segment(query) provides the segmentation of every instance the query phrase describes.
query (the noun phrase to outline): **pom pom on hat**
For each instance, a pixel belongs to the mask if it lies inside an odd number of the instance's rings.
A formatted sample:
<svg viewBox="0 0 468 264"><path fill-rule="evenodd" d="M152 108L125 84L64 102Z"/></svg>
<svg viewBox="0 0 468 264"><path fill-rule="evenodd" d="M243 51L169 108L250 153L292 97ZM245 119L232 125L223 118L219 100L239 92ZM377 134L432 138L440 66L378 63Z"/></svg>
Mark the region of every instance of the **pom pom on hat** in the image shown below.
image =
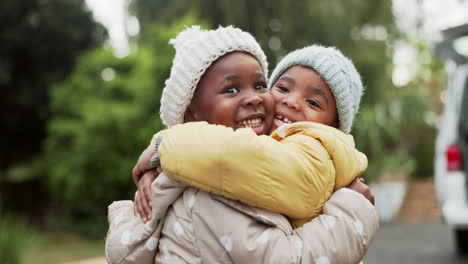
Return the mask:
<svg viewBox="0 0 468 264"><path fill-rule="evenodd" d="M339 129L346 133L350 133L354 118L358 111L361 98L364 90L360 75L351 60L346 57L337 49L333 47L326 47L318 45L312 45L294 51L288 54L278 63L269 79L269 87L271 88L285 71L291 67L297 65L310 68L317 72L325 81L330 88L335 98L339 121Z"/></svg>
<svg viewBox="0 0 468 264"><path fill-rule="evenodd" d="M161 118L164 124L169 127L174 125L183 123L184 115L193 97L196 88L202 76L211 65L214 62L225 54L236 51L240 51L248 53L257 59L264 72L265 76L268 76L268 66L265 54L258 43L252 35L237 28L231 26L225 27L220 27L215 30L203 30L198 26L191 26L180 32L176 38L169 41L174 47L176 51L169 78L166 80L161 99Z"/></svg>
<svg viewBox="0 0 468 264"><path fill-rule="evenodd" d="M169 40L169 44L173 45L176 50L181 49L184 43L187 43L196 39L202 32L201 27L197 25L193 25L195 26L187 27L176 36L176 38L172 39Z"/></svg>

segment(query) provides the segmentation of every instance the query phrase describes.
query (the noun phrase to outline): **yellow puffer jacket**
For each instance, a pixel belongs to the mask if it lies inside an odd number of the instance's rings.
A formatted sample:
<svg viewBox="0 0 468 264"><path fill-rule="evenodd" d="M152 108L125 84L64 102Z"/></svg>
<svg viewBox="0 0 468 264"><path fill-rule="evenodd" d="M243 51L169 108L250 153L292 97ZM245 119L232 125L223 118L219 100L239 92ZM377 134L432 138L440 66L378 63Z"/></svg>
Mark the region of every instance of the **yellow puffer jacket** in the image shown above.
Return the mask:
<svg viewBox="0 0 468 264"><path fill-rule="evenodd" d="M367 157L355 148L353 137L345 134L335 128L312 122L300 122L280 127L270 136L258 136L250 129L233 130L224 126L210 125L205 122L194 122L176 126L154 136L163 135L163 139L158 151L163 169L168 176L196 187L228 198L283 214L289 217L294 227L299 227L321 213L323 205L337 189L347 186L352 180L363 173L367 167Z"/></svg>

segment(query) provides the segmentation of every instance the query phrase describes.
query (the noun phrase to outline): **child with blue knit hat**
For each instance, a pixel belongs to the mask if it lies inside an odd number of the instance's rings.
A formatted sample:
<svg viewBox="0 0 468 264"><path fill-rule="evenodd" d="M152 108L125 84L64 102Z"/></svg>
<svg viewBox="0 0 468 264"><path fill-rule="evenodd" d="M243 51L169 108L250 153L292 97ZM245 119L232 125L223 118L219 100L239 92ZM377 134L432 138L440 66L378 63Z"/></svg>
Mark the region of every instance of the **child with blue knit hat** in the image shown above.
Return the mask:
<svg viewBox="0 0 468 264"><path fill-rule="evenodd" d="M253 112L229 127L198 122L177 125L188 116L222 116L222 112L215 113L205 112L190 113L190 103L184 106L176 100L162 99L161 118L172 127L162 132L162 140L158 140L153 166L160 162L164 172L151 184L152 218L140 228L141 220L125 219L126 226L118 227L122 222L122 215L128 216L128 204L121 203L110 205L109 220L111 226L105 252L122 263L132 263L138 259L152 260L147 255L156 250L156 263L330 263L357 263L363 256L378 226L378 219L372 204L359 192L350 191L362 183L358 178L368 166L366 156L355 149L352 137L348 135L362 95L362 86L359 75L351 62L335 49L318 46L311 46L289 54L279 63L270 80L275 112ZM222 91L229 91L224 98L235 98L244 88L235 75L227 75L226 80L233 81ZM134 171L138 177L149 168L150 151L141 157ZM178 82L176 96L197 100L194 90L185 90ZM272 119L274 131L271 136L258 135L260 130ZM253 109L265 103L254 96L244 103ZM203 82L203 78L192 81L186 78L189 83ZM153 144L159 138L160 133L153 138ZM204 74L209 75L210 67ZM217 62L209 62L218 67ZM188 119L195 122L201 119ZM174 104L175 108L165 104Z"/></svg>
<svg viewBox="0 0 468 264"><path fill-rule="evenodd" d="M281 84L286 82L281 82L281 77L293 68L304 67L313 71L321 77L315 80L310 80L310 82L321 83L330 88L322 90L330 90L336 103L336 107L338 122L337 126L343 133L350 133L354 118L358 111L361 98L363 94L363 87L360 76L353 63L334 47L326 47L318 45L313 45L291 52L282 59L275 68L269 79L269 86L273 92L278 89L281 90ZM334 113L334 108L330 110ZM314 75L314 73L309 74Z"/></svg>

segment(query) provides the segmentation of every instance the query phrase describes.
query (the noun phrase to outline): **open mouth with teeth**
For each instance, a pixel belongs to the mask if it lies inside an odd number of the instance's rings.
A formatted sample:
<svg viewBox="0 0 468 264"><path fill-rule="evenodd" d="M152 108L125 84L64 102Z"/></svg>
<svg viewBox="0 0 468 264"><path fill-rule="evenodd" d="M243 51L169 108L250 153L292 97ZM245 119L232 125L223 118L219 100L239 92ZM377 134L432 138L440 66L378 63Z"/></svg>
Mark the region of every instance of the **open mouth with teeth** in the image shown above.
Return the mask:
<svg viewBox="0 0 468 264"><path fill-rule="evenodd" d="M284 117L278 114L275 114L274 123L275 128L277 128L286 123L289 124L295 122L291 120L290 120L286 117Z"/></svg>
<svg viewBox="0 0 468 264"><path fill-rule="evenodd" d="M237 125L244 127L248 127L253 128L261 126L262 120L261 118L252 118L254 119L245 120L238 122L237 121Z"/></svg>
<svg viewBox="0 0 468 264"><path fill-rule="evenodd" d="M265 123L263 118L257 117L255 118L253 118L236 122L237 126L238 126L241 128L250 128L258 135L265 133Z"/></svg>

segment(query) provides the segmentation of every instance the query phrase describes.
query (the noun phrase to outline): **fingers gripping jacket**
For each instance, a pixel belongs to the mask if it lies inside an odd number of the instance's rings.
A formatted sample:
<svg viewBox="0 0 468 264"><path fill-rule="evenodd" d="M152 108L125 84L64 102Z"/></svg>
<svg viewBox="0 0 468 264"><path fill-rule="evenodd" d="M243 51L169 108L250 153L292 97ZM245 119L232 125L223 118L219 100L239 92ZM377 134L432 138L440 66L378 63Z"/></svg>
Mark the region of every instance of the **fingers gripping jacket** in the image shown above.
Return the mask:
<svg viewBox="0 0 468 264"><path fill-rule="evenodd" d="M160 136L156 139L155 146L155 153L150 160L150 163L152 167L156 167L160 166L160 159L158 153L158 149L162 141L162 136Z"/></svg>

